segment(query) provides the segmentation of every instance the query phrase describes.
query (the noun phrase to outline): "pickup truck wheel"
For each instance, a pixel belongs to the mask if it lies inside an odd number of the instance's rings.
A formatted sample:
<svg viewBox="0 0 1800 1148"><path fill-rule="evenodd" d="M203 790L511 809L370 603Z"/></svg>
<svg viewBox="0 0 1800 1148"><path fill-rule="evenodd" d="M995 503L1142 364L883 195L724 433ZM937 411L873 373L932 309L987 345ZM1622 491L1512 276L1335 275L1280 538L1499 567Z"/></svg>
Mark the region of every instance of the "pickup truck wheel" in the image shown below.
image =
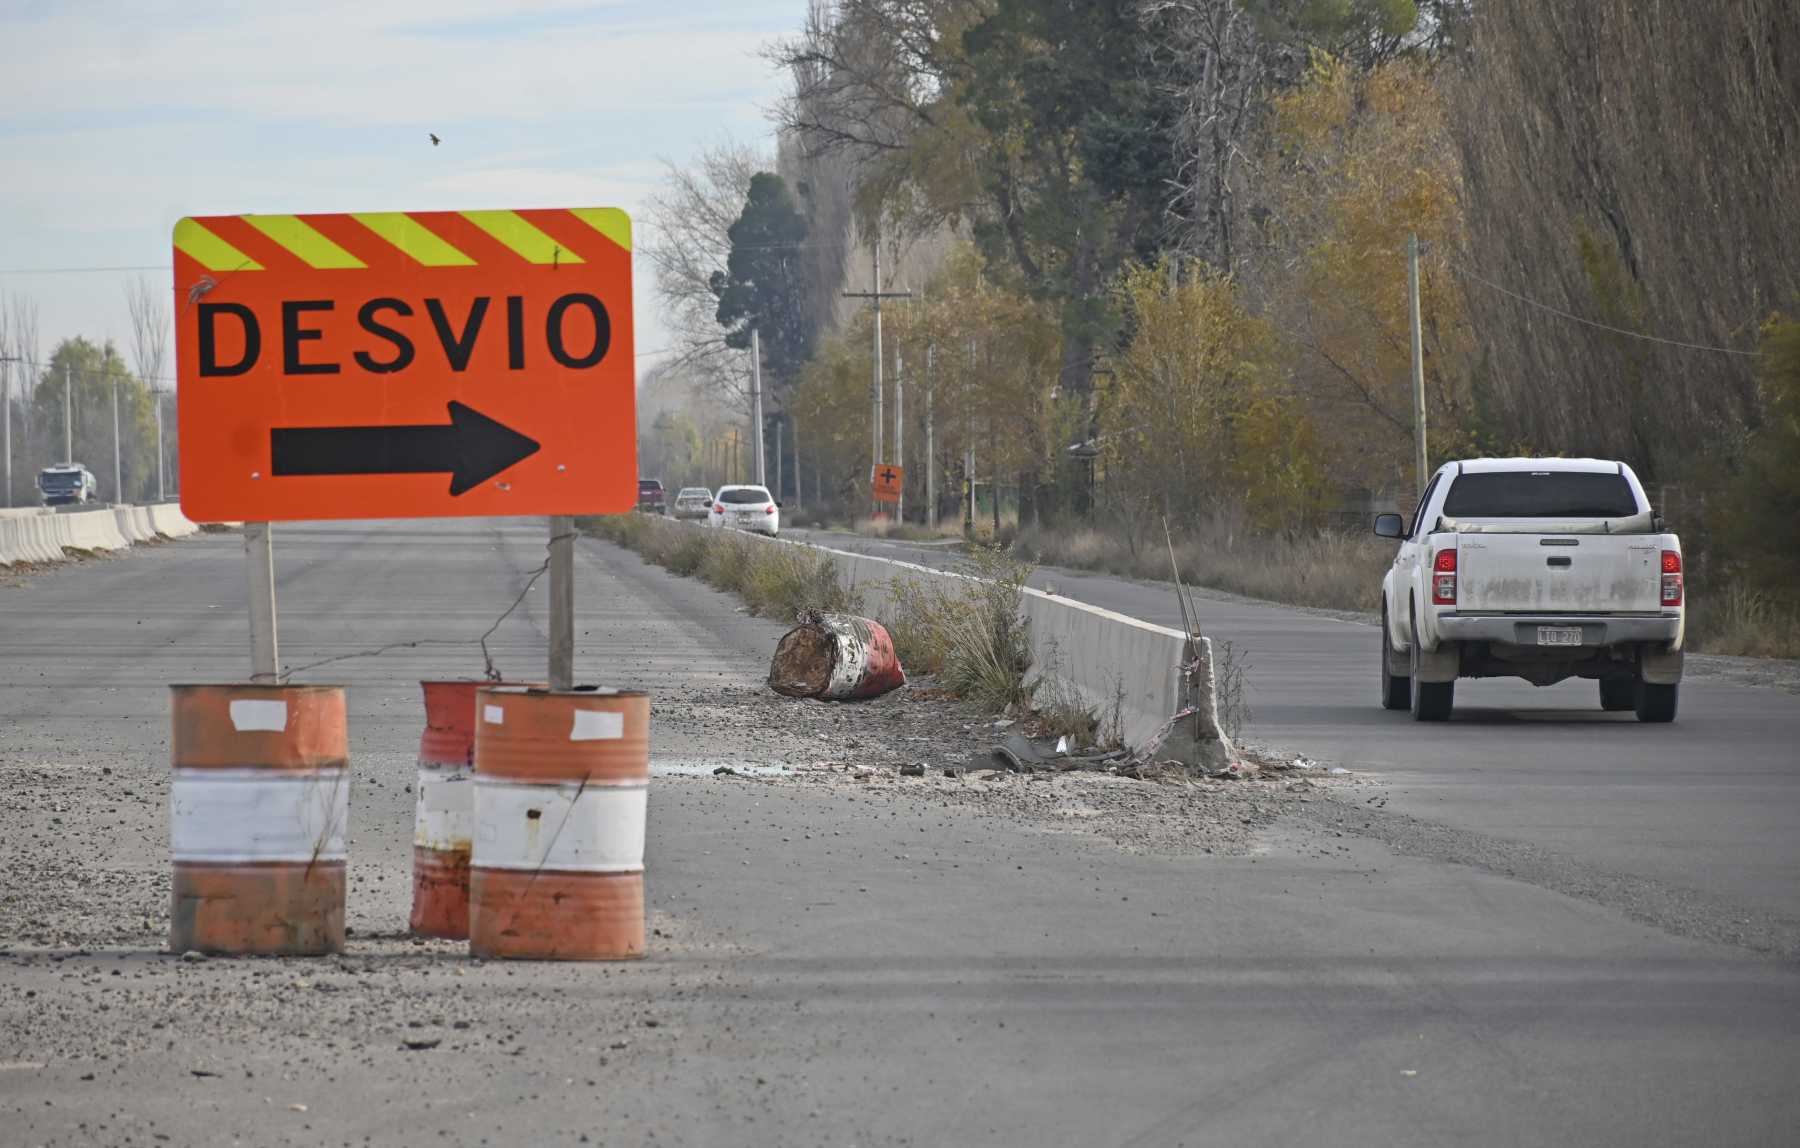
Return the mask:
<svg viewBox="0 0 1800 1148"><path fill-rule="evenodd" d="M1605 711L1614 712L1630 710L1635 707L1635 682L1633 678L1620 676L1599 678L1598 684L1601 708Z"/></svg>
<svg viewBox="0 0 1800 1148"><path fill-rule="evenodd" d="M1387 609L1384 601L1381 619L1381 695L1383 708L1389 710L1407 710L1411 703L1412 680L1410 676L1393 674L1391 666L1392 662L1390 631Z"/></svg>
<svg viewBox="0 0 1800 1148"><path fill-rule="evenodd" d="M1416 616L1415 611L1411 616L1412 623L1411 664L1411 713L1414 720L1424 722L1440 722L1448 719L1453 709L1455 682L1421 682L1418 677L1419 646Z"/></svg>
<svg viewBox="0 0 1800 1148"><path fill-rule="evenodd" d="M1634 684L1634 707L1638 721L1650 723L1665 723L1673 721L1677 711L1679 684L1657 684L1636 680Z"/></svg>

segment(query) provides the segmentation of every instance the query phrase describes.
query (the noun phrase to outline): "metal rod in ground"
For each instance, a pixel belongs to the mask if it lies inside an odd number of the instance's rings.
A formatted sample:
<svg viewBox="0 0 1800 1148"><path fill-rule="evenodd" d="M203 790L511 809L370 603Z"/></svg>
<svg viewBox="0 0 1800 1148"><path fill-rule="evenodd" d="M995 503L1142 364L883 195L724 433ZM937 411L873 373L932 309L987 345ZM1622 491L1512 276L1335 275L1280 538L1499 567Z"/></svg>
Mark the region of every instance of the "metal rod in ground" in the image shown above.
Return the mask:
<svg viewBox="0 0 1800 1148"><path fill-rule="evenodd" d="M574 519L568 515L549 518L549 540L550 611L548 676L552 690L566 691L573 688L574 636Z"/></svg>
<svg viewBox="0 0 1800 1148"><path fill-rule="evenodd" d="M251 681L258 683L276 683L279 679L279 657L271 524L267 522L246 522L244 529L245 549L247 565L249 617L251 644Z"/></svg>

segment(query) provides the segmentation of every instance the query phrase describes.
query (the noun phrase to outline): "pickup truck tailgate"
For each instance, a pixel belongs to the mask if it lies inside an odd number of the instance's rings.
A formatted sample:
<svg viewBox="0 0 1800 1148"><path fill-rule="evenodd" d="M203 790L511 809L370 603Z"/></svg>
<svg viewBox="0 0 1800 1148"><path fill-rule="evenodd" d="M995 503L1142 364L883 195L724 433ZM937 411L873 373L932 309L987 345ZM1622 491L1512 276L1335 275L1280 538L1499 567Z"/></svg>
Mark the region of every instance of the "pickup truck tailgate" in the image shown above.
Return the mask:
<svg viewBox="0 0 1800 1148"><path fill-rule="evenodd" d="M1544 613L1657 612L1660 608L1660 545L1657 536L1498 534L1457 534L1458 570L1458 611Z"/></svg>

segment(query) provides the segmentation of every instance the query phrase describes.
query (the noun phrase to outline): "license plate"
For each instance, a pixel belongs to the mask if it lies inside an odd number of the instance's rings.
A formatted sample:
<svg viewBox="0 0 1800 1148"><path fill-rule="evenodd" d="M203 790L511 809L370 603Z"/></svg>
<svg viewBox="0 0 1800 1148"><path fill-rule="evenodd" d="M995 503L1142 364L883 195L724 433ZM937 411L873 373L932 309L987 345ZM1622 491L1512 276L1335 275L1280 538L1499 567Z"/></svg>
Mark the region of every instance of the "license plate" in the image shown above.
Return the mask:
<svg viewBox="0 0 1800 1148"><path fill-rule="evenodd" d="M1541 626L1537 628L1537 643L1542 646L1580 646L1583 641L1583 633L1580 627L1564 628Z"/></svg>

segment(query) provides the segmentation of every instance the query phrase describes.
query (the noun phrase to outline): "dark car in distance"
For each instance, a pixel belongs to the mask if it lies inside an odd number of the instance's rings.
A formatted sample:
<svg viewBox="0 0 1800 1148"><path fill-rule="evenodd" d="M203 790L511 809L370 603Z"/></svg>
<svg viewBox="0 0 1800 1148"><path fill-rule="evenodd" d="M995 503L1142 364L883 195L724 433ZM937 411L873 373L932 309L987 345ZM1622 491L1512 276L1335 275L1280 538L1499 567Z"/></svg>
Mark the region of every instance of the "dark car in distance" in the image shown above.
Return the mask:
<svg viewBox="0 0 1800 1148"><path fill-rule="evenodd" d="M641 512L659 514L667 514L668 510L664 488L660 480L639 478L637 510Z"/></svg>

